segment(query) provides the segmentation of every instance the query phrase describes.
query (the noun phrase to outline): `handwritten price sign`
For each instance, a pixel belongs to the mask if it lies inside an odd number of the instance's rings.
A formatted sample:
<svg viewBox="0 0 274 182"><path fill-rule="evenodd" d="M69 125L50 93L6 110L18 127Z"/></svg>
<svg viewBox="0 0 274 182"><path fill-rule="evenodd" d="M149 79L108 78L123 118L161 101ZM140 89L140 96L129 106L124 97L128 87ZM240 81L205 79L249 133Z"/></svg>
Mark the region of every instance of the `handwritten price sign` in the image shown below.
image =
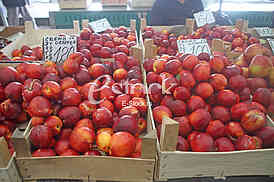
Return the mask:
<svg viewBox="0 0 274 182"><path fill-rule="evenodd" d="M274 53L274 39L269 39L271 38L267 39L268 42L271 48L273 53Z"/></svg>
<svg viewBox="0 0 274 182"><path fill-rule="evenodd" d="M57 63L63 63L69 56L71 54L77 51L77 38L73 36L45 36L43 39L43 46L44 56L45 60L48 60L53 61Z"/></svg>
<svg viewBox="0 0 274 182"><path fill-rule="evenodd" d="M89 24L95 33L99 33L104 31L108 29L111 29L112 28L110 24L106 18L103 19L91 22Z"/></svg>
<svg viewBox="0 0 274 182"><path fill-rule="evenodd" d="M196 21L197 26L199 27L203 26L207 24L210 24L215 23L215 19L211 11L202 11L197 13L196 14L195 12L194 17Z"/></svg>
<svg viewBox="0 0 274 182"><path fill-rule="evenodd" d="M197 56L201 53L209 53L207 54L211 55L211 51L208 44L206 39L189 39L187 40L177 40L178 49L179 53L189 54L193 54L193 55Z"/></svg>
<svg viewBox="0 0 274 182"><path fill-rule="evenodd" d="M268 27L258 27L260 28L255 28L255 29L261 38L262 37L269 37L274 36L272 29L271 29Z"/></svg>

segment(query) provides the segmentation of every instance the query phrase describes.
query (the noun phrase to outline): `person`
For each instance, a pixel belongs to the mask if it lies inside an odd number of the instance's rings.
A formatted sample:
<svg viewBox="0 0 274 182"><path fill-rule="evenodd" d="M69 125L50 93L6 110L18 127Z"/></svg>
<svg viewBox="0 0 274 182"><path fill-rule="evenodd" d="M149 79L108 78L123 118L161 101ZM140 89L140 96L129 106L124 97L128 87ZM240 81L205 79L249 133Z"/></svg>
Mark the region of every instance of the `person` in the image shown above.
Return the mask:
<svg viewBox="0 0 274 182"><path fill-rule="evenodd" d="M193 18L193 14L204 10L203 4L201 0L156 0L153 6L151 11L151 15L150 24L153 26L161 26L180 25L184 25L185 23L185 19L188 18Z"/></svg>
<svg viewBox="0 0 274 182"><path fill-rule="evenodd" d="M9 26L19 26L19 15L21 14L22 18L23 16L24 21L31 21L35 24L33 25L36 26L34 19L31 16L27 8L26 9L26 4L30 4L29 0L2 0L4 5L6 6L7 10L8 22Z"/></svg>

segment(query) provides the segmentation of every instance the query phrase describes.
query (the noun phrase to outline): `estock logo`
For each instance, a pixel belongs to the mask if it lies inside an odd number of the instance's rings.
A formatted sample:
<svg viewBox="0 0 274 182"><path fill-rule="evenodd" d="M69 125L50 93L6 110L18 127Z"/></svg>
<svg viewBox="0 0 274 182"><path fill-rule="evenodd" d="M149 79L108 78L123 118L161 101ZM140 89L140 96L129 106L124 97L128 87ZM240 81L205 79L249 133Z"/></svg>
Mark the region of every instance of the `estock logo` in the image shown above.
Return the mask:
<svg viewBox="0 0 274 182"><path fill-rule="evenodd" d="M148 89L146 89L144 84L142 83L131 83L128 79L120 81L120 82L112 84L111 87L112 92L116 95L127 94L131 96L133 95L133 97L135 92L143 93L139 95L153 94L152 93L154 88L155 89L161 90L163 95L168 95L172 94L171 90L177 86L177 83L168 83L168 78L162 80L162 84L157 83L153 83L149 85ZM101 103L104 102L105 98L100 100L96 100L94 97L94 93L98 93L102 91L104 87L109 86L110 86L111 81L109 76L107 75L103 75L94 80L94 85L90 87L89 92L88 99L92 104L96 105ZM137 102L131 101L127 103L126 101L122 101L122 105L123 107L128 106L136 106L134 107L143 106ZM98 87L95 83L101 80L106 80L102 86Z"/></svg>

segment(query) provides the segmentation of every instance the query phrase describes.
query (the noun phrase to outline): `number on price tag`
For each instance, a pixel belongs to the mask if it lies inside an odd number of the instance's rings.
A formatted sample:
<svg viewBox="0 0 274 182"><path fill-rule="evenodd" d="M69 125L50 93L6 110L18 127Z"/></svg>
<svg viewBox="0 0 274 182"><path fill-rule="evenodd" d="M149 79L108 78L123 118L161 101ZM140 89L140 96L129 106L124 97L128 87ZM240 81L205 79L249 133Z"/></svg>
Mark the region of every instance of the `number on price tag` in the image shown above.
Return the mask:
<svg viewBox="0 0 274 182"><path fill-rule="evenodd" d="M196 21L197 26L199 27L203 26L207 24L210 24L215 23L215 19L212 12L210 11L202 11L197 13L196 14L195 12L194 17Z"/></svg>
<svg viewBox="0 0 274 182"><path fill-rule="evenodd" d="M45 36L43 39L43 45L44 59L47 60L53 61L57 63L63 63L69 56L71 54L77 51L77 38L74 36Z"/></svg>
<svg viewBox="0 0 274 182"><path fill-rule="evenodd" d="M106 18L103 19L91 22L89 24L95 33L99 33L104 31L108 29L111 29L112 28L110 24Z"/></svg>
<svg viewBox="0 0 274 182"><path fill-rule="evenodd" d="M189 39L187 40L177 40L178 49L179 53L188 54L192 54L196 56L197 56L201 53L209 53L207 54L211 55L211 51L208 44L206 39Z"/></svg>
<svg viewBox="0 0 274 182"><path fill-rule="evenodd" d="M255 29L261 38L262 37L269 37L274 36L272 29L271 29L268 27L258 27L260 28L255 28Z"/></svg>
<svg viewBox="0 0 274 182"><path fill-rule="evenodd" d="M273 53L274 53L274 39L269 39L271 38L267 39L268 42L271 48Z"/></svg>

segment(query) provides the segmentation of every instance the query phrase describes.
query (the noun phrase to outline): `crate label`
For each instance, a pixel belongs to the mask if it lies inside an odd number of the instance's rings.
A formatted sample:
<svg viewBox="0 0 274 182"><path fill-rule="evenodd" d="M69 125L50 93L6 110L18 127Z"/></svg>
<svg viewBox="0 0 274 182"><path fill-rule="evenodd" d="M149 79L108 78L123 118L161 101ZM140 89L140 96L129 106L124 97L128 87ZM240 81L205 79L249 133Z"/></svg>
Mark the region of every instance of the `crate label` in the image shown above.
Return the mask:
<svg viewBox="0 0 274 182"><path fill-rule="evenodd" d="M274 34L271 28L267 27L257 27L259 28L255 28L256 32L258 33L260 37L270 37L274 36Z"/></svg>
<svg viewBox="0 0 274 182"><path fill-rule="evenodd" d="M271 48L273 53L274 53L274 39L269 39L271 38L267 39L268 42Z"/></svg>
<svg viewBox="0 0 274 182"><path fill-rule="evenodd" d="M111 25L110 24L106 18L103 19L91 22L89 24L92 29L95 33L99 33L104 31L108 29L112 29Z"/></svg>
<svg viewBox="0 0 274 182"><path fill-rule="evenodd" d="M210 55L211 55L211 51L208 44L206 39L190 39L186 40L177 40L178 49L179 53L188 54L192 54L196 56L200 55L199 54L204 52L209 54Z"/></svg>
<svg viewBox="0 0 274 182"><path fill-rule="evenodd" d="M70 36L64 35L66 36L47 36L43 37L43 45L44 59L47 60L53 61L57 63L63 63L69 56L71 54L77 51L77 38L74 36Z"/></svg>
<svg viewBox="0 0 274 182"><path fill-rule="evenodd" d="M201 11L199 12L194 14L194 17L198 28L199 27L204 26L204 25L209 24L215 23L215 19L212 12L210 11Z"/></svg>

